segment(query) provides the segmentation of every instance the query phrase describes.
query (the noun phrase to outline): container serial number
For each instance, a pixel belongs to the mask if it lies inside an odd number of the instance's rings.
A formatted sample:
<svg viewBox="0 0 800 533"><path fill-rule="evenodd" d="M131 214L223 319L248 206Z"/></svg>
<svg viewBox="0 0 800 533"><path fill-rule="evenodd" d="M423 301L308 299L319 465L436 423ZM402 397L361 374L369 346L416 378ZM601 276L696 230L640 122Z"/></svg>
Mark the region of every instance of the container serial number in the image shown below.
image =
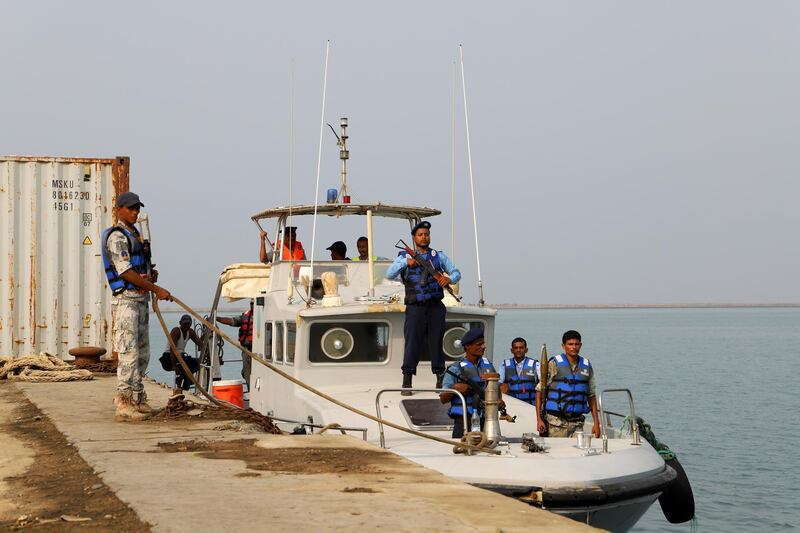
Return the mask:
<svg viewBox="0 0 800 533"><path fill-rule="evenodd" d="M53 200L90 200L90 192L70 191L52 191Z"/></svg>

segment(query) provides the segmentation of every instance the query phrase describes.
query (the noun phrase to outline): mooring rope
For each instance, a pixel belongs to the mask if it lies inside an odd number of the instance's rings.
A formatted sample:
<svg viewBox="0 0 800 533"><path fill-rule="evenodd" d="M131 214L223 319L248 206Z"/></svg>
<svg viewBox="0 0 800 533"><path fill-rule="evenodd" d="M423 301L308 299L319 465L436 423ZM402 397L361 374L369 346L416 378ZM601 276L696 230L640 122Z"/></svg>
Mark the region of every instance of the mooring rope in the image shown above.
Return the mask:
<svg viewBox="0 0 800 533"><path fill-rule="evenodd" d="M270 418L252 409L244 409L238 406L228 402L220 400L212 395L198 383L193 373L189 368L173 340L167 327L158 305L158 300L153 298L153 308L155 312L163 331L167 337L170 349L186 375L195 386L200 393L213 404L219 407L236 412L238 417L254 420L268 432L273 433L280 433L280 430L274 424ZM192 314L197 314L192 311Z"/></svg>
<svg viewBox="0 0 800 533"><path fill-rule="evenodd" d="M286 379L312 393L342 408L368 419L405 433L451 446L455 446L496 455L500 455L501 451L493 449L426 434L378 417L343 402L321 391L285 372L243 346L222 331L215 325L210 323L193 309L172 294L172 300L196 319L215 331L223 338L235 347L241 350L244 354ZM203 395L215 403L219 402L198 385L182 358L178 357L179 362ZM158 308L156 301L154 299L154 309L169 340L171 348L175 354L177 350L168 333L166 326Z"/></svg>
<svg viewBox="0 0 800 533"><path fill-rule="evenodd" d="M636 419L640 436L648 442L659 454L666 461L677 458L677 454L664 443L658 440L653 431L651 425L642 418L637 416ZM629 433L632 431L632 420L630 416L626 416L623 420L621 427L623 431L627 429Z"/></svg>

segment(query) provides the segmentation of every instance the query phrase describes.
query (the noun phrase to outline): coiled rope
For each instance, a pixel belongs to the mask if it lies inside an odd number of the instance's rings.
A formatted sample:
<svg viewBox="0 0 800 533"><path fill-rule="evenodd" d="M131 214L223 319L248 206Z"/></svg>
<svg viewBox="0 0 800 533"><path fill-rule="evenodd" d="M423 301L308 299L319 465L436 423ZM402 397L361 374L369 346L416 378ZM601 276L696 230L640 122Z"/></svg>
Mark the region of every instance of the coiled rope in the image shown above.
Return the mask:
<svg viewBox="0 0 800 533"><path fill-rule="evenodd" d="M215 325L209 322L178 298L172 295L172 300L197 320L216 332L228 342L252 359L284 378L312 393L342 408L368 419L405 433L451 446L483 452L500 456L501 451L493 449L426 434L378 417L336 399L281 370L250 350L242 346L221 330ZM153 300L153 308L165 333L169 340L170 348L180 364L198 390L208 399L215 404L241 409L226 402L220 402L199 385L178 351L172 340L158 306L157 300Z"/></svg>
<svg viewBox="0 0 800 533"><path fill-rule="evenodd" d="M92 380L93 376L91 371L77 368L71 364L67 363L52 355L42 351L39 355L30 355L17 358L0 356L0 379L4 379L29 382L58 382Z"/></svg>

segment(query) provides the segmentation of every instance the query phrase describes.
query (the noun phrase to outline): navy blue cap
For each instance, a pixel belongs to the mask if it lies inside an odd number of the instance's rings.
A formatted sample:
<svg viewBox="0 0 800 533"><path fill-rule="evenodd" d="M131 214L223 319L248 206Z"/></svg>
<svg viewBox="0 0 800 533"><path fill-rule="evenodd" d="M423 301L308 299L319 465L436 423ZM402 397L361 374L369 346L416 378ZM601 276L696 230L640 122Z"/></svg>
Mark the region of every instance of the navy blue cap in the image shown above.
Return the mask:
<svg viewBox="0 0 800 533"><path fill-rule="evenodd" d="M140 200L139 196L135 193L129 191L121 194L117 197L116 202L116 207L133 207L137 205L144 207L144 204Z"/></svg>
<svg viewBox="0 0 800 533"><path fill-rule="evenodd" d="M430 222L426 221L420 221L412 227L411 232L411 236L415 235L416 231L421 228L429 229L432 227L431 226Z"/></svg>
<svg viewBox="0 0 800 533"><path fill-rule="evenodd" d="M185 315L182 315L179 321L180 324L189 323L187 324L192 324L193 321L192 320L191 316L187 314L183 314Z"/></svg>
<svg viewBox="0 0 800 533"><path fill-rule="evenodd" d="M326 249L331 251L335 251L344 256L347 252L347 248L345 243L341 241L336 241L328 247Z"/></svg>
<svg viewBox="0 0 800 533"><path fill-rule="evenodd" d="M462 336L461 343L462 347L472 343L480 339L484 338L484 329L475 327L477 328L472 328L468 331Z"/></svg>

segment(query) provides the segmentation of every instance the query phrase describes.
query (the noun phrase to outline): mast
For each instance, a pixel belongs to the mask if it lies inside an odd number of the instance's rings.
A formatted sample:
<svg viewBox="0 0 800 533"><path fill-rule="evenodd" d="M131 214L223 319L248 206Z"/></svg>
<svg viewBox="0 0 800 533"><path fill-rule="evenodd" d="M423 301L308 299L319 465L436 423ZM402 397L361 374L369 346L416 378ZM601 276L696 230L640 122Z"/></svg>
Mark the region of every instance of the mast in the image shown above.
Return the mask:
<svg viewBox="0 0 800 533"><path fill-rule="evenodd" d="M341 171L341 175L342 183L340 193L343 203L350 203L350 198L347 189L347 162L349 158L349 151L346 144L348 137L346 130L348 123L348 117L340 117L340 132L339 139L337 143L340 149Z"/></svg>

